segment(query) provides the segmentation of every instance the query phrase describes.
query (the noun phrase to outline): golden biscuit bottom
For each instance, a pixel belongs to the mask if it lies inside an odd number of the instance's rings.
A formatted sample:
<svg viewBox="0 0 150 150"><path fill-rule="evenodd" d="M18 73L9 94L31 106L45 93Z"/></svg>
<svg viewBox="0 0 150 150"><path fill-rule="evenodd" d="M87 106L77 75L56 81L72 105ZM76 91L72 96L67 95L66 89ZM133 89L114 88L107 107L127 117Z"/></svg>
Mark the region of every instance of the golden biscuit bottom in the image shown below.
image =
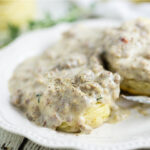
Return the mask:
<svg viewBox="0 0 150 150"><path fill-rule="evenodd" d="M82 117L85 119L85 124L93 128L97 128L98 127L102 124L109 118L110 114L110 106L107 104L96 103L95 105L87 109L84 113ZM60 127L57 128L58 130L68 132L72 132L76 133L81 131L80 130L81 126L76 122L63 122Z"/></svg>
<svg viewBox="0 0 150 150"><path fill-rule="evenodd" d="M124 79L121 83L121 88L122 90L127 92L131 94L141 95L150 96L150 83L146 82L133 80L129 79Z"/></svg>

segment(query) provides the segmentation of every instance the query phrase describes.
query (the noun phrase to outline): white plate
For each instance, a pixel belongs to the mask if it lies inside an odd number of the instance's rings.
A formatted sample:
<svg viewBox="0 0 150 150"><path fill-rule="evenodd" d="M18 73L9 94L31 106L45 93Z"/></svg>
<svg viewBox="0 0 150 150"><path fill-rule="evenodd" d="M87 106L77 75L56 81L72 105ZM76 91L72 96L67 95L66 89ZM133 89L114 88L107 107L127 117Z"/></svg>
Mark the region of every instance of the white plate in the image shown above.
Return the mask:
<svg viewBox="0 0 150 150"><path fill-rule="evenodd" d="M106 124L96 129L89 135L81 134L77 135L57 132L53 130L37 126L29 121L10 104L9 94L7 86L8 84L8 80L12 74L15 67L22 61L28 57L38 54L54 42L59 39L62 32L70 27L70 24L62 24L50 29L39 30L24 35L20 37L7 47L0 51L0 127L17 134L22 135L39 144L44 146L58 148L67 148L92 149L96 150L113 149L127 149L145 147L150 147L150 121L149 117L145 117L141 115L134 113L127 119L123 121L116 124ZM104 27L118 24L118 22L107 20L93 20L91 21L85 21L80 23L86 26L99 26Z"/></svg>

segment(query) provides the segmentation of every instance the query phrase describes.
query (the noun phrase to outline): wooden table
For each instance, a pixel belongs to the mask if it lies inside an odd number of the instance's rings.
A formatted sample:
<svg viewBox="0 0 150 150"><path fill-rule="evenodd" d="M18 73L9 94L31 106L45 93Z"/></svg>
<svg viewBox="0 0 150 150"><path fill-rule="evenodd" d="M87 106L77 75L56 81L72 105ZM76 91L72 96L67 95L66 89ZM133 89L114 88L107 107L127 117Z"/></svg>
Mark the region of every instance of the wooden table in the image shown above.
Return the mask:
<svg viewBox="0 0 150 150"><path fill-rule="evenodd" d="M8 132L0 128L0 150L55 150L57 149L45 148L36 144L25 138L21 136L16 135ZM65 150L64 148L63 150Z"/></svg>
<svg viewBox="0 0 150 150"><path fill-rule="evenodd" d="M21 136L16 135L8 132L0 128L0 150L70 150L70 149L57 149L47 148L40 146L25 138ZM139 148L141 149L136 149L139 150L150 150L150 148ZM74 150L72 148L71 150Z"/></svg>

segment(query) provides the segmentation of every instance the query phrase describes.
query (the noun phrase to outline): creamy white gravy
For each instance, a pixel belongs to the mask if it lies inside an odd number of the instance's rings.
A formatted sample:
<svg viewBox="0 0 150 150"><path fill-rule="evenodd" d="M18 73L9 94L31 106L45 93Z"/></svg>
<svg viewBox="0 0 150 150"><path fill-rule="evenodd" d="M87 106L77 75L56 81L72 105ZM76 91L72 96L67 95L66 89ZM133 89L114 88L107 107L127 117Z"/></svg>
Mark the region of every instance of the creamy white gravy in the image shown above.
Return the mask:
<svg viewBox="0 0 150 150"><path fill-rule="evenodd" d="M40 55L26 60L21 64L17 67L9 83L9 87L11 95L12 103L23 111L29 119L37 124L55 129L59 126L64 122L69 122L76 121L78 125L84 127L84 129L88 128L84 122L81 117L87 108L90 107L96 103L99 97L102 97L101 103L106 103L110 105L113 110L118 108L115 103L115 100L119 97L120 87L119 89L120 81L120 75L112 73L103 69L99 57L102 51L102 47L101 43L103 35L101 29L93 29L78 27L67 32L63 35L62 39Z"/></svg>
<svg viewBox="0 0 150 150"><path fill-rule="evenodd" d="M123 78L138 81L150 82L150 30L150 21L147 19L139 19L131 21L122 24L120 27L116 28L111 28L104 31L104 36L103 47L106 53L107 53L106 56L111 68L114 72L118 72L121 76Z"/></svg>

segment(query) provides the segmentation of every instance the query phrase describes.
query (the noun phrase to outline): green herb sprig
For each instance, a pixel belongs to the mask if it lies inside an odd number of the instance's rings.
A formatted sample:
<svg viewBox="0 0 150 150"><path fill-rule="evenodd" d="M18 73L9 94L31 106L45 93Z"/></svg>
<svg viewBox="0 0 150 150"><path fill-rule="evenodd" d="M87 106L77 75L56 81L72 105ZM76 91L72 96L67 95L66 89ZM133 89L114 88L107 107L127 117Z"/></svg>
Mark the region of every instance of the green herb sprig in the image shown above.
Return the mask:
<svg viewBox="0 0 150 150"><path fill-rule="evenodd" d="M27 28L23 31L22 30L22 29L17 26L10 24L8 26L8 34L7 38L3 39L3 41L0 41L0 48L1 48L7 45L19 36L22 32L25 32L37 29L51 27L57 24L64 22L73 22L82 19L89 18L93 18L92 13L91 13L96 5L94 2L88 10L85 10L76 5L75 3L71 2L70 3L68 12L64 17L57 19L56 20L51 17L50 14L46 14L44 18L39 20L29 20L27 24Z"/></svg>
<svg viewBox="0 0 150 150"><path fill-rule="evenodd" d="M6 38L2 41L0 43L0 48L1 48L7 45L19 36L21 32L19 27L18 27L14 25L8 24L8 33L7 38Z"/></svg>

